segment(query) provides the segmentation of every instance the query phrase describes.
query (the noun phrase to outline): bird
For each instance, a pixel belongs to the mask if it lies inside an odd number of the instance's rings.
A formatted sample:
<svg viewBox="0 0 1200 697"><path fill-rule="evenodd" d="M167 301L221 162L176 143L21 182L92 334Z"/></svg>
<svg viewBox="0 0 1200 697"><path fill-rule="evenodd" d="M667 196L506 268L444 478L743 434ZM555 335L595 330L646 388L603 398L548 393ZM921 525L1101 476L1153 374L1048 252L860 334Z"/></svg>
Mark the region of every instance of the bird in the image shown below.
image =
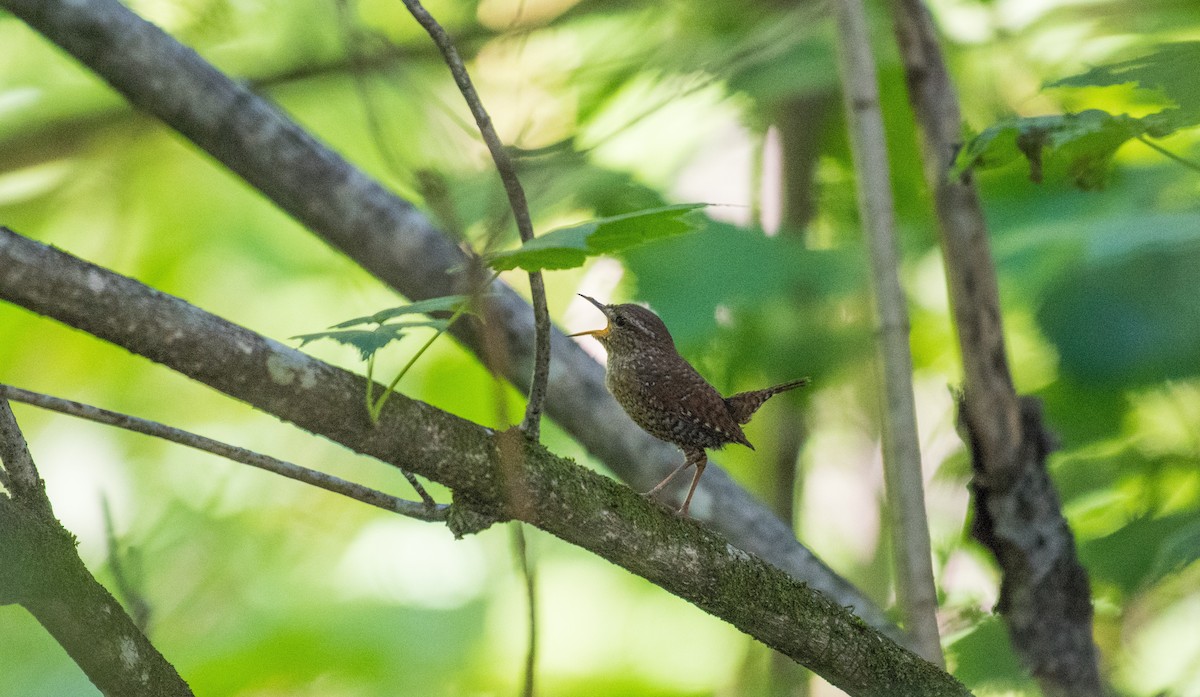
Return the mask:
<svg viewBox="0 0 1200 697"><path fill-rule="evenodd" d="M607 350L605 386L634 422L649 434L679 447L685 456L684 462L644 496L653 497L677 475L692 465L696 468L688 493L677 513L686 518L696 488L707 464L707 450L734 443L754 449L741 428L771 396L809 384L808 377L765 388L724 397L678 352L666 324L652 311L638 304L604 304L588 296L579 294L606 315L607 323L604 328L570 334L571 337L592 336Z"/></svg>

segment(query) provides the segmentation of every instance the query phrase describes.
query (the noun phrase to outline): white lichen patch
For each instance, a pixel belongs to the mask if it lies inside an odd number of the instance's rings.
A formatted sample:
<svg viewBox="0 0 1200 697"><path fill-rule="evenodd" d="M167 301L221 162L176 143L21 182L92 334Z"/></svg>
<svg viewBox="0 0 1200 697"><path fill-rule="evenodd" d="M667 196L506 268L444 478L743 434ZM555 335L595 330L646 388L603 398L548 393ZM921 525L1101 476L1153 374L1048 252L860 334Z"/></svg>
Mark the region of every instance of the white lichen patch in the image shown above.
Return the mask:
<svg viewBox="0 0 1200 697"><path fill-rule="evenodd" d="M123 667L129 670L133 670L140 662L140 655L136 644L132 638L128 636L123 636L118 639L119 657Z"/></svg>
<svg viewBox="0 0 1200 697"><path fill-rule="evenodd" d="M304 389L312 389L317 383L317 377L305 359L298 355L291 355L287 353L274 353L266 360L266 366L272 381L277 384L285 386L297 384Z"/></svg>
<svg viewBox="0 0 1200 697"><path fill-rule="evenodd" d="M740 562L749 561L751 558L747 552L727 543L726 550L727 555L733 559Z"/></svg>
<svg viewBox="0 0 1200 697"><path fill-rule="evenodd" d="M99 270L93 269L89 269L86 276L86 284L89 290L94 293L99 293L104 291L107 285L104 275Z"/></svg>

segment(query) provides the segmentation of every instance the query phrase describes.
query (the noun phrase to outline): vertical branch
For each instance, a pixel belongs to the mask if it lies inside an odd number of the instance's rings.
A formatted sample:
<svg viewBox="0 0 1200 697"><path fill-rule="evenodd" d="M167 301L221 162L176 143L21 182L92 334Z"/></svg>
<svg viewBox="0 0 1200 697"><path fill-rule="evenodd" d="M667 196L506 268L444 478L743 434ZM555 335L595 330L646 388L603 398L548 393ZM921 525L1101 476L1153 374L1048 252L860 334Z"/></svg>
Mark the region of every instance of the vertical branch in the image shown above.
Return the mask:
<svg viewBox="0 0 1200 697"><path fill-rule="evenodd" d="M922 656L935 663L943 662L935 614L937 602L925 510L911 373L912 369L905 298L898 277L899 262L895 234L894 210L881 109L865 11L860 0L834 0L838 32L838 55L855 169L858 180L858 203L871 261L880 361L884 376L883 456L899 597L907 628Z"/></svg>
<svg viewBox="0 0 1200 697"><path fill-rule="evenodd" d="M1045 427L1038 401L1016 395L1007 361L998 288L980 199L969 177L951 178L948 171L960 143L961 118L958 100L942 54L932 18L921 0L892 0L895 28L915 118L921 131L927 183L933 193L944 256L948 290L964 368L964 386L959 399L959 419L973 458L975 507L972 535L992 551L1003 573L997 609L1005 620L1014 648L1049 697L1092 697L1103 694L1092 633L1093 612L1088 576L1077 558L1074 541L1045 464L1054 442Z"/></svg>
<svg viewBox="0 0 1200 697"><path fill-rule="evenodd" d="M512 523L512 539L516 558L526 591L528 634L526 657L524 665L521 697L534 697L536 672L538 638L537 627L538 623L536 573L524 531L523 523L516 521Z"/></svg>
<svg viewBox="0 0 1200 697"><path fill-rule="evenodd" d="M447 33L418 0L402 0L416 20L428 33L442 54L460 91L468 105L495 164L507 195L521 240L528 243L534 236L531 219L525 195L512 161L475 90L462 60ZM530 439L539 440L540 419L545 399L549 370L550 336L551 328L543 279L540 272L531 272L529 276L536 333L533 375L522 429Z"/></svg>

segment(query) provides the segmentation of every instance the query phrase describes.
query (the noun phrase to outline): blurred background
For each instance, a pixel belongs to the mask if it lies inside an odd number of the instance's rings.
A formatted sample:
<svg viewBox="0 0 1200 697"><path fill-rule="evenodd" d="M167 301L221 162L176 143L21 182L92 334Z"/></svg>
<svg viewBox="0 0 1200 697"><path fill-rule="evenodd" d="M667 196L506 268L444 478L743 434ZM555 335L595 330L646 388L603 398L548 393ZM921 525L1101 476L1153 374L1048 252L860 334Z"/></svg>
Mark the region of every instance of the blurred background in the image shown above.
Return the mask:
<svg viewBox="0 0 1200 697"><path fill-rule="evenodd" d="M795 525L799 539L884 605L890 601L869 293L835 64L833 26L818 3L760 0L726 3L539 0L430 0L426 6L454 35L503 139L515 148L538 230L668 203L711 202L704 229L546 276L552 317L569 332L595 328L600 317L574 293L648 303L664 317L683 353L725 394L811 374L814 388L773 400L746 430L757 451L733 447L715 459ZM112 589L114 562L149 610L149 636L200 695L447 696L518 694L527 635L525 594L509 531L502 526L456 542L444 527L418 523L198 452L15 405L59 518L79 539L83 560ZM1023 161L981 173L1017 390L1041 397L1062 445L1050 464L1092 583L1103 672L1119 695L1200 695L1200 177L1200 173L1134 141L1120 149L1099 190L1079 191L1050 161L1039 185ZM282 341L403 302L160 123L133 111L99 80L9 15L0 18L0 223ZM255 89L476 250L516 245L502 189L439 55L398 0L131 0L128 5ZM948 667L979 695L1037 695L1010 653L1003 627L991 613L999 581L992 560L967 537L969 465L954 426L951 391L961 375L914 127L884 3L871 3L909 298L917 405ZM728 626L624 571L538 531L526 530L538 578L540 695L840 695ZM1044 83L1152 52L1159 43L1200 39L1200 7L1192 0L934 0L932 4L969 128L979 131L1004 118L1096 109L1142 116L1173 106L1169 95L1132 86L1043 89ZM153 419L413 498L396 471L304 433L122 350L8 304L0 304L0 381ZM99 694L24 609L0 606L0 694L21 697ZM473 420L502 427L494 382L469 354L443 338L402 382L399 391ZM364 369L353 349L318 341L304 350L355 371ZM414 336L380 354L379 376L395 372L426 337ZM549 422L543 439L551 450L604 470ZM1195 132L1184 131L1156 142L1182 158L1200 159ZM521 397L503 387L509 418L519 418ZM514 272L503 278L524 293L528 280Z"/></svg>

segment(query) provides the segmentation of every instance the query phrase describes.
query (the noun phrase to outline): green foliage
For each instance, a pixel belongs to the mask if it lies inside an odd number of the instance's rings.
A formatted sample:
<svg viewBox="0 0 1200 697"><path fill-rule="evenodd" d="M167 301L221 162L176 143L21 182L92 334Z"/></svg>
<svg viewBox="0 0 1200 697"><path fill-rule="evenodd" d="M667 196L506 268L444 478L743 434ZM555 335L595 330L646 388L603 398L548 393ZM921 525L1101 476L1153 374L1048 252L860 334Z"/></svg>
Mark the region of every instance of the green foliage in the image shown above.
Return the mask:
<svg viewBox="0 0 1200 697"><path fill-rule="evenodd" d="M443 320L420 321L383 324L373 329L335 330L299 335L291 338L300 341L300 346L319 339L328 339L356 348L364 361L371 359L379 350L391 343L404 337L407 329L432 327L443 331L448 324Z"/></svg>
<svg viewBox="0 0 1200 697"><path fill-rule="evenodd" d="M460 295L453 295L433 298L376 312L371 315L354 318L336 324L328 331L300 335L291 338L301 341L300 346L319 339L327 339L356 348L367 365L366 406L372 421L376 421L388 399L400 381L438 338L471 307L472 297ZM405 336L408 329L431 328L437 330L414 354L377 399L373 395L375 357L378 351ZM403 315L452 312L448 319L417 320L394 322L387 321ZM374 329L347 329L364 324L378 324Z"/></svg>
<svg viewBox="0 0 1200 697"><path fill-rule="evenodd" d="M1034 687L1021 666L1011 647L1003 622L997 616L983 617L973 628L962 636L953 640L946 648L947 658L955 676L973 691L981 693L992 691L1015 691L1023 695Z"/></svg>
<svg viewBox="0 0 1200 697"><path fill-rule="evenodd" d="M699 228L703 222L693 213L708 204L694 203L667 206L597 219L576 225L557 229L539 236L514 250L495 253L488 257L489 265L498 270L510 270L518 267L526 271L550 270L575 268L584 264L589 256L618 253L646 242L682 234Z"/></svg>
<svg viewBox="0 0 1200 697"><path fill-rule="evenodd" d="M956 157L953 176L961 176L970 170L1004 166L1021 157L1029 161L1031 180L1041 183L1048 164L1079 188L1087 190L1101 189L1106 185L1117 150L1131 139L1162 138L1179 130L1200 125L1200 88L1194 78L1195 66L1200 65L1200 41L1165 45L1143 57L1096 67L1082 73L1047 83L1048 88L1092 88L1132 84L1175 106L1140 118L1093 109L1067 114L1005 119L969 138Z"/></svg>
<svg viewBox="0 0 1200 697"><path fill-rule="evenodd" d="M1152 126L1152 117L1139 119L1123 115L1114 115L1098 110L1089 110L1076 114L1071 114L1008 119L995 124L969 140L957 156L951 176L960 176L969 170L1003 166L1023 156L1030 163L1030 178L1037 183L1043 181L1045 160L1049 158L1062 169L1075 185L1086 190L1103 188L1106 183L1116 151L1127 141L1147 133Z"/></svg>
<svg viewBox="0 0 1200 697"><path fill-rule="evenodd" d="M1104 87L1134 83L1139 89L1154 92L1158 98L1174 103L1176 107L1156 114L1154 129L1148 133L1155 137L1162 137L1177 129L1200 125L1200 84L1195 78L1196 69L1200 62L1200 41L1163 44L1152 52L1136 58L1095 67L1085 72L1050 82L1047 87Z"/></svg>
<svg viewBox="0 0 1200 697"><path fill-rule="evenodd" d="M381 349L407 335L408 330L418 328L435 328L439 334L448 329L449 321L444 319L418 320L395 322L387 321L405 315L457 311L468 306L469 298L460 294L429 299L380 311L371 315L354 318L335 324L327 331L305 334L291 337L300 342L300 347L318 339L328 339L357 349L363 361L369 361ZM348 329L365 324L377 324L373 329Z"/></svg>
<svg viewBox="0 0 1200 697"><path fill-rule="evenodd" d="M1081 545L1080 556L1095 581L1114 584L1127 594L1132 594L1200 559L1200 516L1194 513L1159 516L1143 515L1129 521L1113 533Z"/></svg>
<svg viewBox="0 0 1200 697"><path fill-rule="evenodd" d="M1051 341L1059 348L1062 372L1091 384L1139 385L1196 375L1200 368L1200 305L1196 301L1195 288L1200 287L1200 238L1188 244L1168 244L1136 246L1126 252L1097 257L1085 257L1083 263L1062 273L1048 288L1037 319ZM1190 235L1200 235L1200 218L1193 216L1187 220ZM1140 239L1138 226L1132 226L1125 232L1131 240ZM1160 221L1153 218L1143 221L1147 228Z"/></svg>

